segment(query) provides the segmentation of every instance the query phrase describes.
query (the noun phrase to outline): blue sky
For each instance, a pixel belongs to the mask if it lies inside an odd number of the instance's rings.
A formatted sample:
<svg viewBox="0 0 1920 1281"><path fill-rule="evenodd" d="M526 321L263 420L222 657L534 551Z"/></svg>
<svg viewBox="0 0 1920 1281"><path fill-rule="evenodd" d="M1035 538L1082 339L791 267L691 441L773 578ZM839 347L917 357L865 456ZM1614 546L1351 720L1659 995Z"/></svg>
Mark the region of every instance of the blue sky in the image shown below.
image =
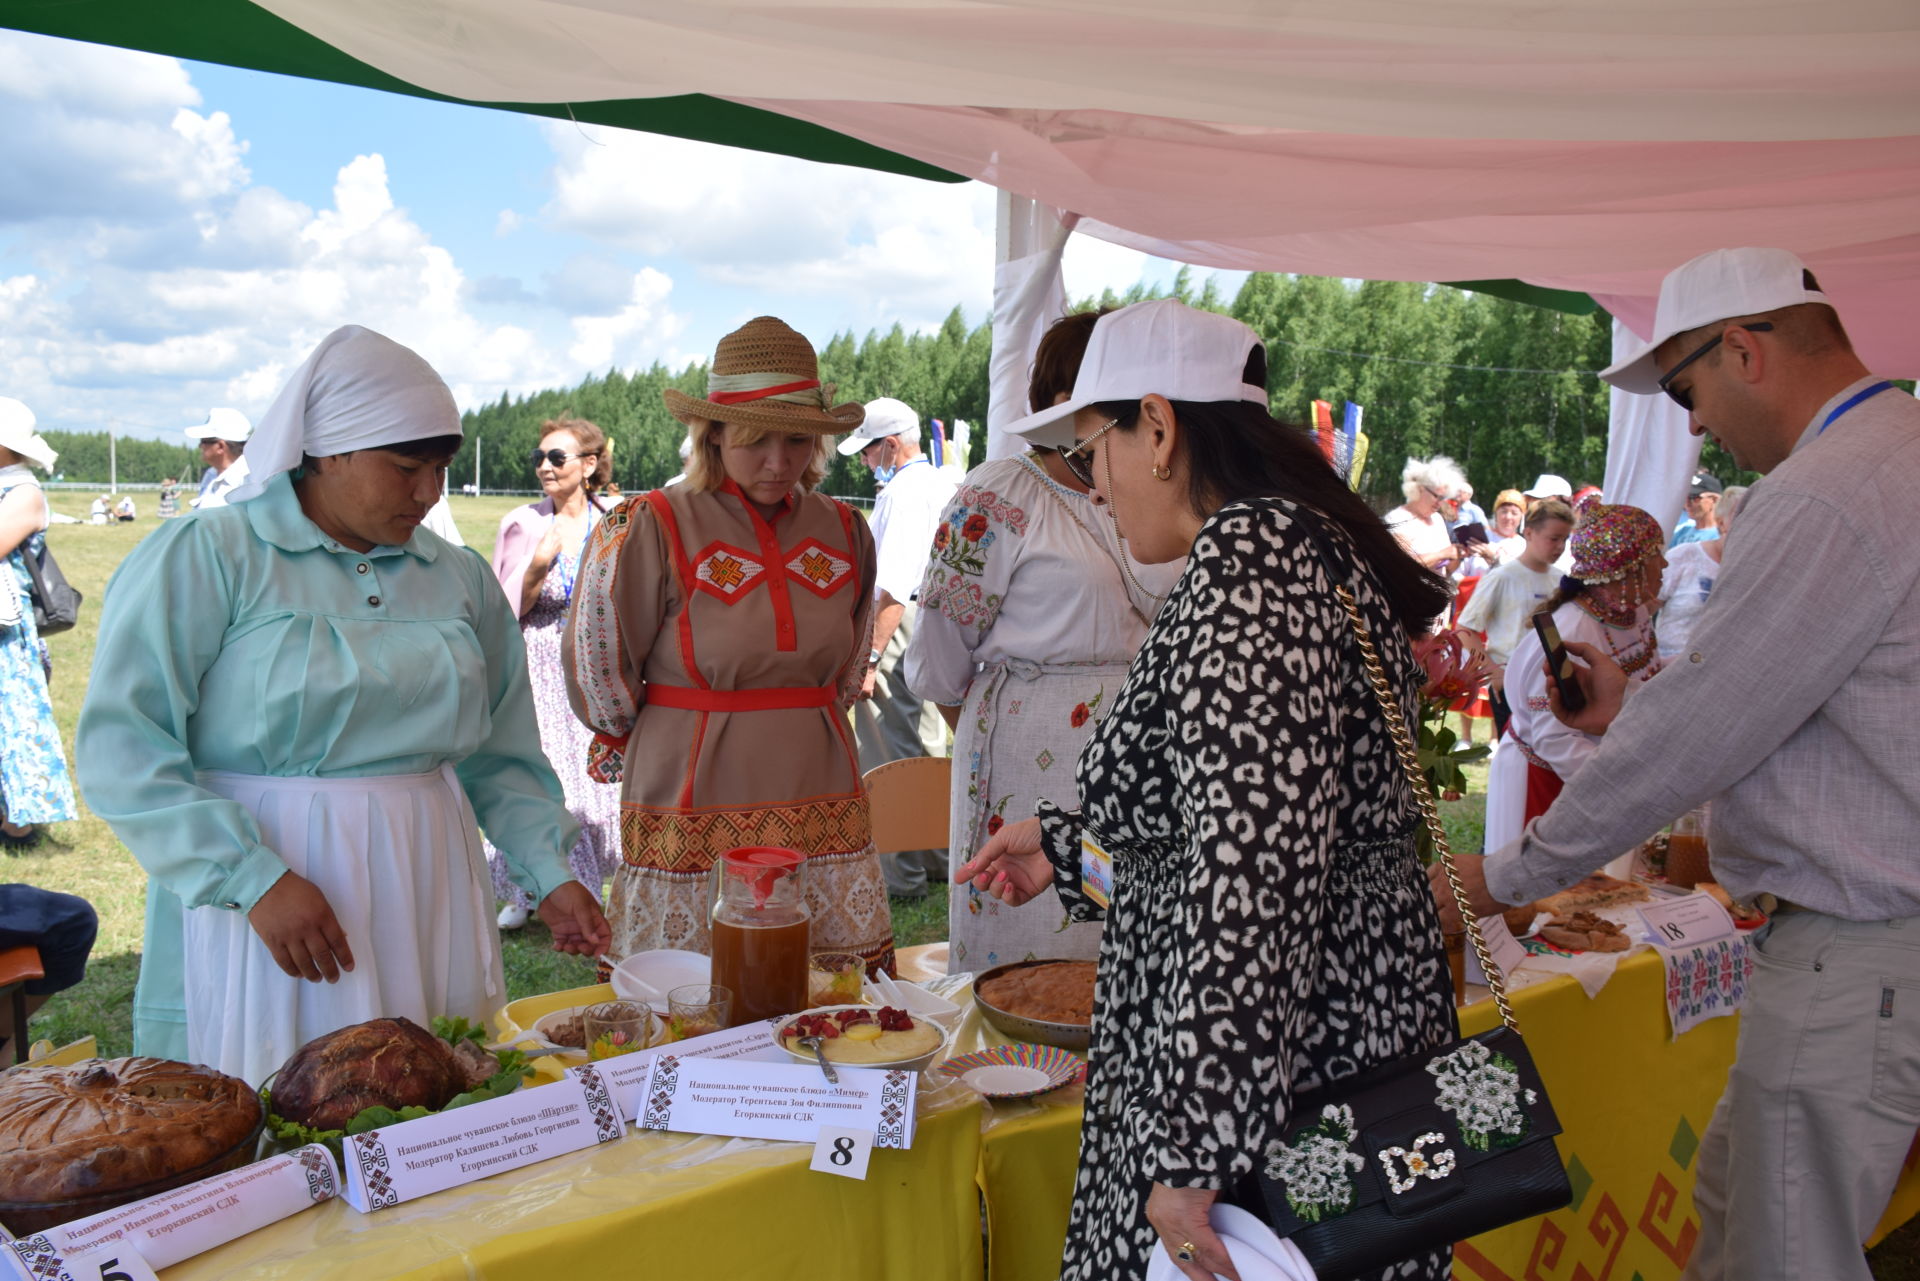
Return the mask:
<svg viewBox="0 0 1920 1281"><path fill-rule="evenodd" d="M555 122L0 31L0 276L0 392L27 401L45 426L161 436L202 420L212 404L258 414L307 350L338 323L364 323L416 348L441 370L463 405L575 381L591 371L701 358L728 329L764 311L780 315L821 343L838 330L935 327L957 303L972 322L986 317L992 279L993 191L976 184L944 185L567 122ZM1078 236L1067 253L1068 287L1075 295L1171 277L1174 265Z"/></svg>

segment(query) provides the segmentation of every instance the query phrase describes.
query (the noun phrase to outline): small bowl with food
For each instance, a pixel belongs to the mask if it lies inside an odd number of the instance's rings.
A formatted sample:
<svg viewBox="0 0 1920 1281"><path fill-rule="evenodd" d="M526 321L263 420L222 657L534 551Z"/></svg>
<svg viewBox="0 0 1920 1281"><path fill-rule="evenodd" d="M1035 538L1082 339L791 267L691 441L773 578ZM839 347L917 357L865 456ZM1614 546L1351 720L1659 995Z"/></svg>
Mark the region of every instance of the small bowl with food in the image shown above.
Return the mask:
<svg viewBox="0 0 1920 1281"><path fill-rule="evenodd" d="M819 1036L821 1056L833 1066L923 1071L940 1055L948 1035L937 1023L892 1006L837 1005L814 1008L785 1020L778 1030L779 1043L795 1060L810 1064L817 1062L813 1049L799 1043L802 1038Z"/></svg>
<svg viewBox="0 0 1920 1281"><path fill-rule="evenodd" d="M988 1024L1012 1040L1054 1046L1085 1055L1089 1046L1097 967L1095 962L1071 960L1037 960L1010 963L988 969L975 977L973 998Z"/></svg>
<svg viewBox="0 0 1920 1281"><path fill-rule="evenodd" d="M589 1058L586 1018L589 1011L602 1007L598 1004L569 1007L553 1011L536 1019L528 1036L520 1039L537 1041L542 1048L559 1052L555 1057L568 1061L585 1061ZM658 1044L664 1036L664 1023L656 1013L652 1015L646 1036L636 1049Z"/></svg>

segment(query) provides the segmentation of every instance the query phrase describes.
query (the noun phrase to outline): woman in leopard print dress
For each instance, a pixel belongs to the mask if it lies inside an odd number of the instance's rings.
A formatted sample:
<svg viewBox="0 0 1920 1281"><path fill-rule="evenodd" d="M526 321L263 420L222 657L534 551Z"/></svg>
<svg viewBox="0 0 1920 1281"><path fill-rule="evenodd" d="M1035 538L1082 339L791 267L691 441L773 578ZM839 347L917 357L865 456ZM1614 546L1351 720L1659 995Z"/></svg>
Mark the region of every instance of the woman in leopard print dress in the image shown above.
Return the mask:
<svg viewBox="0 0 1920 1281"><path fill-rule="evenodd" d="M1081 920L1103 914L1082 885L1083 840L1112 858L1078 1177L1062 1275L1077 1281L1143 1277L1156 1242L1197 1247L1180 1269L1196 1281L1234 1272L1206 1218L1213 1199L1242 1183L1290 1119L1292 1096L1452 1038L1456 1023L1437 917L1414 848L1418 812L1332 585L1345 584L1359 601L1411 722L1420 685L1406 637L1445 607L1446 587L1403 554L1379 521L1339 480L1306 433L1274 423L1264 407L1265 354L1251 330L1231 319L1161 300L1115 311L1098 323L1070 401L1014 425L1036 443L1076 445L1068 459L1088 472L1138 559L1151 564L1189 553L1189 563L1078 766L1079 812L1042 805L1037 819L1009 825L955 876L1016 903L1049 883ZM1240 402L1146 394L1149 387L1191 385L1198 362L1223 365L1200 379L1242 394ZM1385 1269L1382 1278L1445 1278L1450 1259L1438 1250ZM1184 345L1184 374L1153 355Z"/></svg>

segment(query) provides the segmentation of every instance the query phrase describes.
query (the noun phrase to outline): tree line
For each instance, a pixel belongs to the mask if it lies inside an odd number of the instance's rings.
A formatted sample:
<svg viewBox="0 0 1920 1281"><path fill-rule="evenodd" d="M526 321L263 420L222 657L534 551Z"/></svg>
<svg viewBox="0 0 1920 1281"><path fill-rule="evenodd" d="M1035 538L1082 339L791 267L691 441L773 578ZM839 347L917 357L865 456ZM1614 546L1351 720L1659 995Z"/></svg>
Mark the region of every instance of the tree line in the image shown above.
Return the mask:
<svg viewBox="0 0 1920 1281"><path fill-rule="evenodd" d="M1358 488L1379 506L1398 503L1400 467L1409 456L1450 455L1465 469L1483 505L1502 488L1526 486L1539 472L1558 472L1574 484L1599 483L1604 471L1608 417L1607 389L1594 374L1611 359L1607 314L1572 315L1444 286L1256 273L1228 300L1208 281L1198 290L1184 268L1169 287L1082 300L1075 307L1112 306L1167 295L1242 319L1267 342L1272 409L1282 421L1306 423L1315 399L1330 402L1337 423L1345 401L1361 405L1371 452ZM529 457L546 419L577 415L601 425L614 445L614 479L629 493L655 486L680 470L678 450L686 430L665 409L660 393L668 386L703 397L707 367L698 361L675 371L657 363L645 368L611 369L571 387L502 398L463 414L466 439L450 468L450 488L474 483L476 450L481 488L526 491L536 488ZM822 378L837 385L835 400L901 399L928 418L970 423L972 461L985 458L991 323L971 325L957 306L936 331L837 333L820 350ZM200 464L191 446L125 439L119 442L119 478L132 484L198 477ZM106 434L49 432L67 479L107 481ZM858 462L834 454L825 492L858 499L874 492L870 476ZM1709 443L1702 464L1729 484L1742 477L1726 455Z"/></svg>

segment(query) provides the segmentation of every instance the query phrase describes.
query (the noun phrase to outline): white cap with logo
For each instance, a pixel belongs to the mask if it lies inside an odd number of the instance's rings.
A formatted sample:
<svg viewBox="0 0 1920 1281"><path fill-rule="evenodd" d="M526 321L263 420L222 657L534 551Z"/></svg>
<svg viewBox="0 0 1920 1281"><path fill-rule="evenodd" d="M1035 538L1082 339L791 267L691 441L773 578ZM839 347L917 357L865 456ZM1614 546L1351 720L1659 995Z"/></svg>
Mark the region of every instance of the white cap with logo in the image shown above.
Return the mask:
<svg viewBox="0 0 1920 1281"><path fill-rule="evenodd" d="M1795 254L1781 249L1743 248L1717 250L1698 256L1669 273L1662 282L1653 329L1645 345L1600 373L1602 379L1623 390L1644 395L1659 392L1660 371L1654 360L1654 351L1676 334L1735 317L1751 316L1798 304L1831 302L1804 263Z"/></svg>
<svg viewBox="0 0 1920 1281"><path fill-rule="evenodd" d="M1087 405L1111 401L1133 401L1155 393L1169 400L1199 403L1247 401L1266 407L1270 401L1265 386L1244 381L1250 355L1264 345L1253 329L1229 316L1193 308L1170 298L1131 304L1100 317L1093 328L1070 398L1010 423L1006 429L1044 447L1063 448L1074 444L1072 416Z"/></svg>
<svg viewBox="0 0 1920 1281"><path fill-rule="evenodd" d="M207 422L199 426L186 429L184 433L188 439L197 442L216 440L238 443L248 440L252 432L252 426L249 420L237 410L229 408L215 408L210 411Z"/></svg>
<svg viewBox="0 0 1920 1281"><path fill-rule="evenodd" d="M865 417L859 426L838 443L837 449L843 456L856 454L876 440L894 435L911 434L917 438L920 427L920 418L912 408L896 398L882 397L865 404Z"/></svg>

